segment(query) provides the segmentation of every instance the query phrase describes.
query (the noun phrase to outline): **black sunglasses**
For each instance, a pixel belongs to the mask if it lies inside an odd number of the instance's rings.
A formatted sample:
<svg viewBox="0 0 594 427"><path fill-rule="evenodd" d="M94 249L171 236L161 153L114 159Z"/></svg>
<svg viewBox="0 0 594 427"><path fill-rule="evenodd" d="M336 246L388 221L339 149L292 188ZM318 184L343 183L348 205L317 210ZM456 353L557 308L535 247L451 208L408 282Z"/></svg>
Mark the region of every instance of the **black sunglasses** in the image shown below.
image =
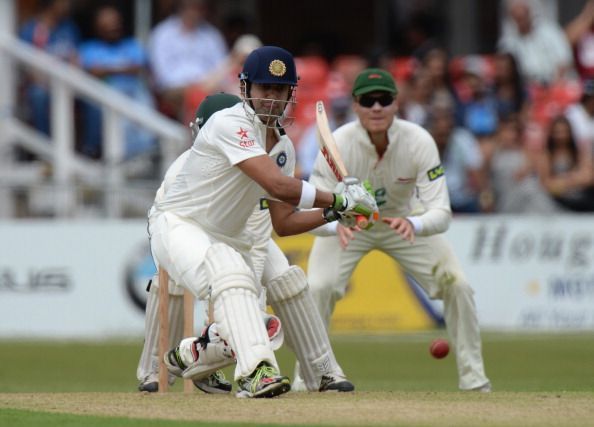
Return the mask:
<svg viewBox="0 0 594 427"><path fill-rule="evenodd" d="M359 105L366 108L371 108L377 101L383 107L385 107L392 104L394 100L394 96L388 93L386 93L379 96L375 96L365 95L360 96L358 100Z"/></svg>

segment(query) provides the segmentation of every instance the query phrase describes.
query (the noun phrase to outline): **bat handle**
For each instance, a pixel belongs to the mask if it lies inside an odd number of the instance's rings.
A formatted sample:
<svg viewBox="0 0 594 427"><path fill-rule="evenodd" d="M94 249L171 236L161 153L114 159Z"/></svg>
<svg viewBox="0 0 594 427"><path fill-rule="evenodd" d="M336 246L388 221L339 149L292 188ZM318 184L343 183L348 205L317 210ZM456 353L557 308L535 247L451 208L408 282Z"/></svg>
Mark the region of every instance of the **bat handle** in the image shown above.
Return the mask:
<svg viewBox="0 0 594 427"><path fill-rule="evenodd" d="M365 229L368 225L368 219L363 215L357 215L356 218L356 223L361 229Z"/></svg>

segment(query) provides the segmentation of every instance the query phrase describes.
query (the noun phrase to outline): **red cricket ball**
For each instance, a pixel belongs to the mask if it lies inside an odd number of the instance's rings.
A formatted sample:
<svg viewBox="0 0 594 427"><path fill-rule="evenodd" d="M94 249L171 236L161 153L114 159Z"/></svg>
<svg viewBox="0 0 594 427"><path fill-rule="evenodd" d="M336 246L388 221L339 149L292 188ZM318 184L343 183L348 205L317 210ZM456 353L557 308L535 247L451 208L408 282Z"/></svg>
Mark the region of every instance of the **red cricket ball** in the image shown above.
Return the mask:
<svg viewBox="0 0 594 427"><path fill-rule="evenodd" d="M430 348L430 352L433 357L437 359L443 358L447 356L449 352L449 345L446 339L439 338L434 340L431 344Z"/></svg>

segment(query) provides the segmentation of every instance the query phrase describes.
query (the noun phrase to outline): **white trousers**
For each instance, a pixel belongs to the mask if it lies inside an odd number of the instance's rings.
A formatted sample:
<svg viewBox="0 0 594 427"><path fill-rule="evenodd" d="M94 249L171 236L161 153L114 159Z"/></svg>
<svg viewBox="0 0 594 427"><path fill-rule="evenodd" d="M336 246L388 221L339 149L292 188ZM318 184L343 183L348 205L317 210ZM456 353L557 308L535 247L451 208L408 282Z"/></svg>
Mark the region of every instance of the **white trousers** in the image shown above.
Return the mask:
<svg viewBox="0 0 594 427"><path fill-rule="evenodd" d="M161 213L151 218L149 227L152 254L158 265L165 268L173 282L188 289L198 298L204 300L211 297L214 309L214 319L222 338L230 343L237 355L236 379L250 375L262 360L274 366L278 366L265 328L262 322L258 301L258 287L248 251L241 251L215 238L206 232L195 222L181 218L171 213Z"/></svg>

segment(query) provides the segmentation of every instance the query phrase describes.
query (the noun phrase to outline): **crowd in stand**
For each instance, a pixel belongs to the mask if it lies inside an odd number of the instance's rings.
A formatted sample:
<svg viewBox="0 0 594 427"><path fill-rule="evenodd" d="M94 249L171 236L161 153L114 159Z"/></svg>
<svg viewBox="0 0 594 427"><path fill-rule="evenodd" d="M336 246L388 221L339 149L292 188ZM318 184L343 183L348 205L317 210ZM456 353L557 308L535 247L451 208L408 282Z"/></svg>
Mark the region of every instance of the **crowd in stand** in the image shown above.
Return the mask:
<svg viewBox="0 0 594 427"><path fill-rule="evenodd" d="M326 101L334 128L351 118L349 89L358 72L368 66L380 66L390 71L398 82L399 117L420 124L432 134L438 145L445 168L454 212L546 213L568 211L594 212L594 0L588 0L580 14L563 29L558 23L537 16L526 1L513 0L506 3L506 17L495 53L485 55L468 55L453 58L434 40L427 41L413 55L405 57L383 57L374 63L361 56L341 55L331 60L315 55L296 58L300 79L294 125L287 129L298 147L299 173L307 177L317 149L314 104L319 98ZM242 35L229 47L220 31L206 20L205 2L201 0L181 0L177 12L154 27L146 47L132 37L123 36L121 13L113 6L100 7L94 15L94 38L81 42L79 32L69 16L69 0L46 0L40 13L22 26L19 37L35 46L79 66L107 84L183 123L188 123L196 106L207 94L222 91L238 94L237 73L247 53L261 44L255 35ZM44 79L30 75L24 93L30 121L39 131L49 134L49 96ZM96 106L83 103L80 111L82 127L78 151L94 159L101 159L101 114ZM156 148L155 138L126 123L126 155L131 156Z"/></svg>

